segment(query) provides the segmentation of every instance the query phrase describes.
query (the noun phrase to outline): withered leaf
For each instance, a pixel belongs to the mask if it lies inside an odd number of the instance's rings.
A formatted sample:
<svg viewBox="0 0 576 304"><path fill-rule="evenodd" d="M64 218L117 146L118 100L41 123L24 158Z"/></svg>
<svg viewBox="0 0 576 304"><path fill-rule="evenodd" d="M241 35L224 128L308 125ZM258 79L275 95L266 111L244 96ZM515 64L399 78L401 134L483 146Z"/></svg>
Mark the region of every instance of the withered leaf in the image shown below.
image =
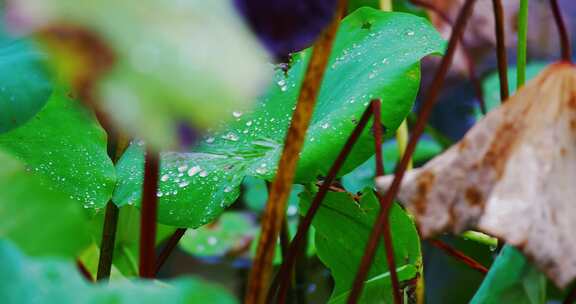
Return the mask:
<svg viewBox="0 0 576 304"><path fill-rule="evenodd" d="M548 67L501 106L490 113L470 130L460 142L428 163L424 167L407 172L398 195L400 199L415 216L422 236L429 237L444 231L460 232L468 228L475 228L501 238L520 249L528 256L560 287L564 287L576 277L576 201L576 97L576 66L566 63L557 63ZM379 177L376 182L380 192L385 192L392 180L392 176Z"/></svg>

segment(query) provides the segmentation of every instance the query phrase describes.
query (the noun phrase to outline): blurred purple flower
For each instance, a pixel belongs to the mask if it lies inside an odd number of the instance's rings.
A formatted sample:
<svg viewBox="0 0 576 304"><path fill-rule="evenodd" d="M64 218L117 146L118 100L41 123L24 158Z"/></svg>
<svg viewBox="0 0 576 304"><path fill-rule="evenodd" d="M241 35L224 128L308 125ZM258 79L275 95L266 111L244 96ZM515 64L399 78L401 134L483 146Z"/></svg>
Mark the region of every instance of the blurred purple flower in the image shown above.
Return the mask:
<svg viewBox="0 0 576 304"><path fill-rule="evenodd" d="M285 62L290 53L301 50L311 45L324 28L328 25L334 16L337 4L337 0L234 0L236 7L245 18L251 28L274 56L277 61Z"/></svg>

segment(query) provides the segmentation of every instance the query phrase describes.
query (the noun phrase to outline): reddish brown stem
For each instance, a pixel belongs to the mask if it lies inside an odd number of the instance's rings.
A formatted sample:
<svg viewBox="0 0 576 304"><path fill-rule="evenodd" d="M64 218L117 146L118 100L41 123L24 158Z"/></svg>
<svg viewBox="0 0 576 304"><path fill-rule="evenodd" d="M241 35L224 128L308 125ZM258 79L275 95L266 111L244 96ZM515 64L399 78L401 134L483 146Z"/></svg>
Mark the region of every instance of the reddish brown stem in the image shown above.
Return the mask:
<svg viewBox="0 0 576 304"><path fill-rule="evenodd" d="M141 216L140 239L140 256L139 267L140 277L147 278L154 278L156 269L155 254L156 225L157 213L157 191L159 171L159 157L158 153L148 150L146 153L144 168L144 176L142 196Z"/></svg>
<svg viewBox="0 0 576 304"><path fill-rule="evenodd" d="M499 75L500 87L501 102L504 102L508 98L509 94L508 82L507 69L507 60L505 39L504 22L504 14L501 0L493 0L493 7L495 22L495 31L497 47L497 51L498 71Z"/></svg>
<svg viewBox="0 0 576 304"><path fill-rule="evenodd" d="M339 25L340 18L345 12L347 0L338 0L336 13L332 21L322 33L315 44L309 61L303 83L288 131L278 167L277 173L271 185L266 207L263 214L260 237L258 243L256 255L253 263L249 279L248 289L244 302L251 304L261 304L265 302L272 270L272 262L279 233L281 229L282 220L285 216L287 202L295 174L297 162L304 142L306 132L311 120L316 101Z"/></svg>
<svg viewBox="0 0 576 304"><path fill-rule="evenodd" d="M468 71L468 75L479 103L479 106L482 114L485 115L487 112L484 96L481 83L477 75L475 66L474 61L470 53L469 48L463 36L460 41L464 58L466 62L466 67ZM431 3L423 1L417 0L411 0L412 3L418 6L425 8L438 15L444 22L453 27L453 23L452 19L441 10L437 7Z"/></svg>
<svg viewBox="0 0 576 304"><path fill-rule="evenodd" d="M569 34L562 16L559 5L557 0L550 0L550 2L553 14L558 31L560 41L561 45L561 50L562 60L569 62L572 62L571 55L572 53L571 48L571 44Z"/></svg>
<svg viewBox="0 0 576 304"><path fill-rule="evenodd" d="M275 285L280 283L280 287L278 297L278 303L285 303L290 280L297 254L302 249L303 241L311 226L312 220L319 208L322 201L326 195L331 185L335 180L340 169L353 147L354 143L358 140L370 118L372 113L372 107L368 107L364 112L358 124L352 132L333 164L312 202L306 214L299 223L297 231L290 245L288 252L287 257L283 262L270 290L271 296L275 291Z"/></svg>
<svg viewBox="0 0 576 304"><path fill-rule="evenodd" d="M184 235L187 229L185 228L178 228L172 235L166 243L160 254L157 259L155 269L155 274L157 274L168 258L176 247L180 240Z"/></svg>
<svg viewBox="0 0 576 304"><path fill-rule="evenodd" d="M383 232L388 221L388 210L397 194L403 177L414 152L417 143L422 134L445 79L447 73L452 61L457 43L462 35L465 27L466 22L471 14L476 0L466 0L460 11L451 35L446 52L436 73L430 89L425 97L419 116L409 141L405 152L396 170L392 184L384 196L381 210L372 230L365 253L363 257L350 294L348 299L348 303L357 303L359 297L378 244L378 238Z"/></svg>
<svg viewBox="0 0 576 304"><path fill-rule="evenodd" d="M89 281L90 282L94 282L94 279L91 274L81 260L77 259L76 261L76 265L79 271L85 279Z"/></svg>
<svg viewBox="0 0 576 304"><path fill-rule="evenodd" d="M471 268L480 272L485 275L489 271L486 267L477 261L458 250L450 246L444 242L440 240L428 240L432 245L438 248L447 254L453 257L459 261L465 264Z"/></svg>
<svg viewBox="0 0 576 304"><path fill-rule="evenodd" d="M401 304L400 286L396 270L396 264L394 258L394 252L392 238L388 221L387 221L383 230L383 234L386 257L391 280L392 292L395 304ZM376 176L381 176L385 175L382 151L382 139L381 116L381 105L380 101L372 102L373 116L373 129L375 142ZM376 193L382 209L389 209L386 205L386 203L380 194Z"/></svg>

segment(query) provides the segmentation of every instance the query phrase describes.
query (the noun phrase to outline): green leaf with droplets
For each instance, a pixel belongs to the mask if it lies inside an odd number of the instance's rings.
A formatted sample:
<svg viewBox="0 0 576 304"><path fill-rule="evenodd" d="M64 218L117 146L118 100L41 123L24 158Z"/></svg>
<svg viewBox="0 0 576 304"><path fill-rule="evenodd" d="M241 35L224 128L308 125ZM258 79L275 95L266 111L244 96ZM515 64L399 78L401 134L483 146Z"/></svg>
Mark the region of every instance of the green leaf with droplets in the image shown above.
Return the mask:
<svg viewBox="0 0 576 304"><path fill-rule="evenodd" d="M482 284L474 296L470 303L475 304L507 303L530 304L541 304L546 303L546 276L527 260L521 252L512 246L506 245L495 260Z"/></svg>
<svg viewBox="0 0 576 304"><path fill-rule="evenodd" d="M0 31L0 133L6 132L20 126L31 119L46 103L52 90L52 86L48 75L43 65L43 54L33 46L30 42L25 39L18 39L11 37L2 29Z"/></svg>
<svg viewBox="0 0 576 304"><path fill-rule="evenodd" d="M420 77L419 60L426 55L442 53L445 44L434 28L425 19L402 13L387 13L363 7L344 19L339 30L298 165L295 183L307 183L326 173L371 100L375 98L382 98L382 122L387 130L387 135L392 135L411 109L418 89ZM283 143L296 102L311 52L306 50L293 56L291 66L287 72L277 71L273 83L254 109L248 112L230 111L234 120L207 136L193 153L165 153L162 157L159 221L166 224L178 226L197 227L212 220L238 198L239 186L246 175L271 180L275 174ZM132 145L117 166L120 182L113 199L118 205L140 202L143 163L142 148ZM355 146L340 174L349 172L373 155L373 140L368 127Z"/></svg>
<svg viewBox="0 0 576 304"><path fill-rule="evenodd" d="M0 296L5 304L28 303L51 303L68 304L87 303L110 304L142 304L165 303L183 304L190 303L231 304L237 302L225 289L198 279L188 278L182 278L165 282L137 280L106 284L95 284L87 282L81 276L73 263L52 259L32 259L23 255L11 244L5 241L0 241L0 257L3 267L0 273Z"/></svg>
<svg viewBox="0 0 576 304"><path fill-rule="evenodd" d="M33 255L54 255L73 258L90 242L87 224L81 207L66 195L49 188L41 178L26 170L23 163L1 150L0 153L0 238L11 240L27 253ZM3 267L9 262L1 259Z"/></svg>
<svg viewBox="0 0 576 304"><path fill-rule="evenodd" d="M44 108L30 121L21 127L0 135L0 148L17 157L32 171L44 177L51 187L82 203L87 208L102 208L111 197L116 180L114 167L106 152L106 134L95 120L93 116L76 101L68 97L65 90L61 88L57 88Z"/></svg>
<svg viewBox="0 0 576 304"><path fill-rule="evenodd" d="M347 193L329 192L315 216L312 224L316 230L315 238L317 254L320 259L330 270L335 282L332 299L336 299L350 289L366 247L367 241L380 209L379 203L373 191L367 188L358 203ZM404 266L410 266L419 270L421 266L422 260L419 237L414 223L410 216L398 205L394 204L390 211L389 218L395 258L397 268ZM368 282L388 272L389 270L383 245L381 242L368 275ZM302 214L306 212L313 198L313 193L305 192L301 201ZM374 303L375 299L366 299L365 303ZM385 288L390 286L383 284L380 288ZM413 279L418 271L413 276L405 279Z"/></svg>

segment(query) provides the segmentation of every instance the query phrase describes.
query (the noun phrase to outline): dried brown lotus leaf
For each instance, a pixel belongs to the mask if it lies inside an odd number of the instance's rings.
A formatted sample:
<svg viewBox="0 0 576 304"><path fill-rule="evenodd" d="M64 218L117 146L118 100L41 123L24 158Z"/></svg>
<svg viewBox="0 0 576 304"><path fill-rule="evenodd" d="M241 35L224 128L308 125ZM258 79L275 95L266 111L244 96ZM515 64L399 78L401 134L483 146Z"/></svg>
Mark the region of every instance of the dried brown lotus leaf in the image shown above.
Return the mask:
<svg viewBox="0 0 576 304"><path fill-rule="evenodd" d="M499 237L522 250L560 287L564 287L576 277L576 175L576 67L566 63L557 63L548 67L537 77L522 88L504 104L490 113L473 127L460 142L428 163L424 167L406 172L398 197L415 216L422 236L429 237L444 231L460 232L469 228L474 228ZM385 192L392 180L392 176L378 177L376 183L380 192Z"/></svg>

